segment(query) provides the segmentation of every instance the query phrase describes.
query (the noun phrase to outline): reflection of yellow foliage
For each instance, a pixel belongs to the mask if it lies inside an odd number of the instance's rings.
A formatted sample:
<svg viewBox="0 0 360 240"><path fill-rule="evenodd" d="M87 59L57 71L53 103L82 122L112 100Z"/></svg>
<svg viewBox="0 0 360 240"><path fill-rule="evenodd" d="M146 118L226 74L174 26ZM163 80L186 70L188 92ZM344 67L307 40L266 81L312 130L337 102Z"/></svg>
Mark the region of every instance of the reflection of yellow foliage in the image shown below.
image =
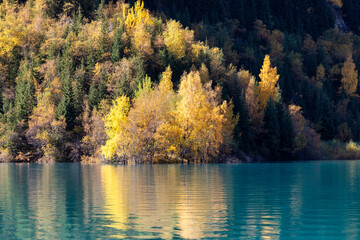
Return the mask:
<svg viewBox="0 0 360 240"><path fill-rule="evenodd" d="M107 214L109 220L111 220L111 224L107 226L119 230L124 230L127 228L128 216L128 207L124 198L124 195L128 197L128 195L124 192L122 188L123 184L123 176L120 171L116 167L109 165L104 165L101 169L101 176L105 201L105 211ZM106 236L113 238L122 238L127 237L124 235L118 235L114 236Z"/></svg>
<svg viewBox="0 0 360 240"><path fill-rule="evenodd" d="M212 237L213 238L220 238L220 236L215 233L223 226L226 215L227 206L224 200L224 191L221 177L217 171L207 173L195 167L185 182L189 183L185 185L176 183L177 186L173 188L175 192L174 196L179 196L176 200L176 210L178 217L178 223L177 227L179 228L180 237L187 239L196 239ZM202 209L202 214L198 214L198 209ZM221 237L225 237L223 234Z"/></svg>

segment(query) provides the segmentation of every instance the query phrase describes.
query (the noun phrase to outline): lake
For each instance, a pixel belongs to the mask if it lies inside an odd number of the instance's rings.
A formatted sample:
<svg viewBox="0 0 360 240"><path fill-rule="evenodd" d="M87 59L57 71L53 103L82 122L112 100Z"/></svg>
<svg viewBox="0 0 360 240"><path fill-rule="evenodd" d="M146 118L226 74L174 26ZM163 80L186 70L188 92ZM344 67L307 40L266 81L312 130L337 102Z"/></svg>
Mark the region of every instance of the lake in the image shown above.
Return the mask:
<svg viewBox="0 0 360 240"><path fill-rule="evenodd" d="M239 239L360 239L360 161L310 161L308 162L252 164L229 165L223 164L195 165L145 165L131 166L69 163L47 164L0 164L0 239L22 239L26 238L47 239L113 239L120 238L175 239L217 239L222 238Z"/></svg>

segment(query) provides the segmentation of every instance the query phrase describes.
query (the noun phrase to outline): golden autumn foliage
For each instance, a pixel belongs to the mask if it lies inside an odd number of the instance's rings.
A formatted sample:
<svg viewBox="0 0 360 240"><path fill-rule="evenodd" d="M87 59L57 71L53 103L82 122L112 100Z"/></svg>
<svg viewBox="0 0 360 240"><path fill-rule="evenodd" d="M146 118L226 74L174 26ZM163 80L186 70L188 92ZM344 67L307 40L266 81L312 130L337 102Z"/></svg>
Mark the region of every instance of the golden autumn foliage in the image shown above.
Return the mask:
<svg viewBox="0 0 360 240"><path fill-rule="evenodd" d="M128 9L128 5L123 5L123 18L125 19L125 23L126 29L130 31L135 28L140 24L149 25L152 21L152 19L148 10L144 8L144 2L140 0L138 0L132 8Z"/></svg>
<svg viewBox="0 0 360 240"><path fill-rule="evenodd" d="M310 126L310 122L304 118L301 107L294 105L289 105L289 111L292 121L294 130L295 138L295 147L294 151L299 154L303 154L314 157L317 157L319 153L319 149L320 135Z"/></svg>
<svg viewBox="0 0 360 240"><path fill-rule="evenodd" d="M220 98L220 88L211 89L211 82L203 86L201 80L199 72L191 72L182 77L178 93L180 98L175 114L175 118L181 135L180 142L177 147L180 151L182 157L194 158L198 161L209 161L213 158L216 158L220 153L221 147L226 146L231 138L232 133L237 120L234 118L232 110L233 106L225 101L221 103Z"/></svg>
<svg viewBox="0 0 360 240"><path fill-rule="evenodd" d="M16 46L20 46L25 35L23 21L19 18L19 14L20 13L16 12L17 5L13 5L6 0L0 4L0 57L4 56L8 57L11 52Z"/></svg>
<svg viewBox="0 0 360 240"><path fill-rule="evenodd" d="M51 92L47 89L43 94L39 96L38 103L29 119L29 128L26 134L29 142L35 147L38 152L41 162L53 162L60 158L61 158L61 148L63 140L64 140L66 124L64 119L62 117L57 120L56 113L56 108L54 104L51 96Z"/></svg>
<svg viewBox="0 0 360 240"><path fill-rule="evenodd" d="M155 140L155 135L159 126L165 123L169 118L170 102L172 99L173 94L171 78L171 70L169 67L164 73L159 86L153 89L151 86L150 78L146 78L143 82L131 109L128 100L122 97L116 101L105 119L105 125L107 129L108 140L103 150L105 157L109 160L116 152L117 157L123 158L130 163L147 162L153 162L155 154L159 154L157 144Z"/></svg>
<svg viewBox="0 0 360 240"><path fill-rule="evenodd" d="M312 37L311 36L307 34L305 37L305 38L303 42L302 51L306 53L307 54L311 54L316 53L316 44Z"/></svg>
<svg viewBox="0 0 360 240"><path fill-rule="evenodd" d="M172 54L176 59L180 59L184 58L187 50L189 46L188 45L193 41L194 37L194 32L186 28L182 28L182 26L180 22L173 20L171 20L167 22L166 29L164 33L164 42L170 54Z"/></svg>
<svg viewBox="0 0 360 240"><path fill-rule="evenodd" d="M266 105L270 98L275 101L278 96L278 92L277 83L279 79L279 75L277 73L277 68L275 67L271 67L271 64L269 55L266 55L264 61L261 71L260 75L259 76L261 80L259 83L259 100L264 107L264 109Z"/></svg>
<svg viewBox="0 0 360 240"><path fill-rule="evenodd" d="M264 109L258 99L258 87L255 82L255 77L253 76L249 76L248 83L245 94L245 100L249 115L249 122L252 127L258 132L259 132L263 125Z"/></svg>
<svg viewBox="0 0 360 240"><path fill-rule="evenodd" d="M127 143L128 139L125 130L128 120L128 115L130 107L130 99L124 96L122 96L113 101L113 105L109 113L105 116L104 121L106 132L108 139L106 143L102 148L102 152L104 156L108 159L112 159L116 153L119 157L123 157L123 153L122 150L124 150L128 147Z"/></svg>
<svg viewBox="0 0 360 240"><path fill-rule="evenodd" d="M109 159L116 153L118 157L123 157L129 162L156 162L162 160L178 161L182 159L197 161L210 161L218 156L222 151L227 152L236 122L232 110L233 106L225 101L221 103L220 88L213 90L210 82L204 86L201 82L199 71L187 73L182 77L178 94L173 93L171 78L172 73L169 66L163 74L159 85L153 89L145 87L146 91L142 90L137 96L130 110L129 105L123 98L117 100L105 120L108 136L108 140L103 150L105 157ZM129 109L128 114L122 110Z"/></svg>
<svg viewBox="0 0 360 240"><path fill-rule="evenodd" d="M211 81L209 71L205 64L203 62L199 71L201 80L202 83L205 84Z"/></svg>
<svg viewBox="0 0 360 240"><path fill-rule="evenodd" d="M144 25L145 24L139 23L141 24L137 24L134 30L133 36L134 38L134 45L137 51L141 54L147 55L149 56L153 54L153 49L151 43L151 35L146 29Z"/></svg>
<svg viewBox="0 0 360 240"><path fill-rule="evenodd" d="M323 82L325 79L325 69L323 65L321 64L317 67L316 78L317 82Z"/></svg>
<svg viewBox="0 0 360 240"><path fill-rule="evenodd" d="M343 5L342 0L326 0L330 2L335 6L342 8Z"/></svg>
<svg viewBox="0 0 360 240"><path fill-rule="evenodd" d="M86 134L81 141L81 146L83 153L80 159L84 162L98 162L103 160L102 153L102 147L105 143L107 136L105 130L104 121L104 117L108 114L110 106L105 100L100 103L99 109L93 109L92 113L90 110L89 103L87 98L85 98L84 103L84 112L82 116L83 127Z"/></svg>
<svg viewBox="0 0 360 240"><path fill-rule="evenodd" d="M163 92L171 91L173 90L172 75L172 71L169 65L166 69L166 70L162 75L161 82L160 80L159 87L160 91Z"/></svg>
<svg viewBox="0 0 360 240"><path fill-rule="evenodd" d="M355 69L356 67L351 56L349 56L346 60L341 70L341 73L342 77L341 81L343 85L344 91L345 89L346 94L351 95L352 95L356 92L358 83L358 71Z"/></svg>
<svg viewBox="0 0 360 240"><path fill-rule="evenodd" d="M162 88L157 87L153 90L149 92L145 92L135 99L133 106L129 113L129 123L127 127L127 132L131 142L128 152L129 161L137 163L142 162L151 163L158 160L163 160L163 156L159 159L159 155L163 155L159 150L160 146L155 137L159 127L161 125L169 120L169 112L171 107L170 103L173 90L164 87L165 84L162 84Z"/></svg>

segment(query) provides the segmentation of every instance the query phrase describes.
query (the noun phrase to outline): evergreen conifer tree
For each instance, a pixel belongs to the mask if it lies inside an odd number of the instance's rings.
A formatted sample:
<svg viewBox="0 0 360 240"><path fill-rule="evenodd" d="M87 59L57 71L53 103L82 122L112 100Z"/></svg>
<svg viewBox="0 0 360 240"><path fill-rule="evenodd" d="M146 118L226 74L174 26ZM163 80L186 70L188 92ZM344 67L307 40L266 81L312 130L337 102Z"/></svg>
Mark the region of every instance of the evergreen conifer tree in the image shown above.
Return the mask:
<svg viewBox="0 0 360 240"><path fill-rule="evenodd" d="M16 120L17 122L23 120L27 121L30 114L35 103L35 99L34 95L35 91L33 75L30 64L26 59L22 64L17 80L15 100L15 104Z"/></svg>
<svg viewBox="0 0 360 240"><path fill-rule="evenodd" d="M124 33L125 29L124 28L124 24L122 24L117 28L115 29L114 38L114 42L112 48L112 50L111 59L114 63L119 61L122 59L125 46L124 45L122 37Z"/></svg>

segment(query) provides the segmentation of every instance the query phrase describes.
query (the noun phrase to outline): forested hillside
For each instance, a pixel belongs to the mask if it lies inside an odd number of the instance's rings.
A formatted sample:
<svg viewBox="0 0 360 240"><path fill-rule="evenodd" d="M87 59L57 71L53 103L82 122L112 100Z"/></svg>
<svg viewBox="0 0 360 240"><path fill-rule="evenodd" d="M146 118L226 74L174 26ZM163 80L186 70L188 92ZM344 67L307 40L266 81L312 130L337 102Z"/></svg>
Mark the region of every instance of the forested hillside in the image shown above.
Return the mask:
<svg viewBox="0 0 360 240"><path fill-rule="evenodd" d="M352 0L277 0L213 0L185 1L165 0L128 2L31 0L21 1L4 0L0 6L0 161L118 161L132 163L191 162L223 161L230 156L261 161L327 158L358 158L360 154L360 112L359 85L357 68L360 64L360 39L358 35L360 28L360 2Z"/></svg>

